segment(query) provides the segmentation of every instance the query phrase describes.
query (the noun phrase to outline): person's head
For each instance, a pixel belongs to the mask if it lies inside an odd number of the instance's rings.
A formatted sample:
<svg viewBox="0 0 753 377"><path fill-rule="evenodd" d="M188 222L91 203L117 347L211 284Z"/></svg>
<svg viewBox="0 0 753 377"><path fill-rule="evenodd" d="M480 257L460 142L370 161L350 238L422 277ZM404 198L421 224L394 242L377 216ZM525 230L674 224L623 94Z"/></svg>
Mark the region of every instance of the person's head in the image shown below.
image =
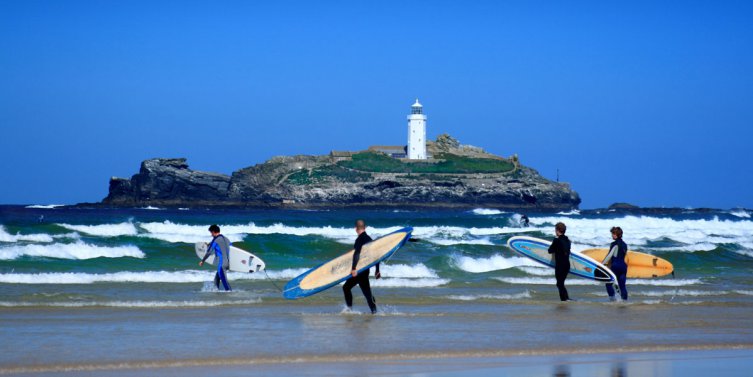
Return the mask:
<svg viewBox="0 0 753 377"><path fill-rule="evenodd" d="M220 234L220 229L218 225L214 224L209 227L209 229L210 233L214 236L217 236L215 235Z"/></svg>
<svg viewBox="0 0 753 377"><path fill-rule="evenodd" d="M355 229L358 234L360 234L365 231L366 227L365 221L361 219L357 219L355 223Z"/></svg>
<svg viewBox="0 0 753 377"><path fill-rule="evenodd" d="M619 227L612 227L610 231L614 240L621 239L623 234L623 230Z"/></svg>
<svg viewBox="0 0 753 377"><path fill-rule="evenodd" d="M555 231L557 235L564 235L566 232L566 226L564 223L560 222L558 222L555 226Z"/></svg>

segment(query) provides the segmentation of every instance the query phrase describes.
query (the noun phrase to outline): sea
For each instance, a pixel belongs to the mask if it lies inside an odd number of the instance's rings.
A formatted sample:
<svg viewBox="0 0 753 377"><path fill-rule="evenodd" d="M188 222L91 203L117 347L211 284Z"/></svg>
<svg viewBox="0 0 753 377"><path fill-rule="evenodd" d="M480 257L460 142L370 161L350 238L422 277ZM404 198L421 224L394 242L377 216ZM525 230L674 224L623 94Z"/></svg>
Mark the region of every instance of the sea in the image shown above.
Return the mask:
<svg viewBox="0 0 753 377"><path fill-rule="evenodd" d="M0 206L0 337L0 373L6 374L190 365L280 363L368 358L460 357L666 350L753 346L753 222L751 210L685 211L680 214L627 215L611 212L526 213L530 226L521 225L521 212L482 208L470 210L230 210L179 208L87 209L53 205ZM559 303L552 270L516 254L505 245L510 236L521 235L552 239L556 222L565 222L574 251L607 246L611 242L610 227L621 226L630 249L656 255L674 264L674 275L651 279L628 279L629 301L609 302L603 284L570 275L566 283L574 302ZM288 280L351 249L356 236L354 221L363 218L373 239L410 225L414 237L381 267L382 278L370 280L380 312L372 316L358 288L354 288L354 310L346 310L340 286L301 300L285 300L280 290ZM198 265L193 243L211 241L208 226L217 223L233 245L256 254L266 262L266 272L228 274L232 292L219 291L213 286L214 267Z"/></svg>

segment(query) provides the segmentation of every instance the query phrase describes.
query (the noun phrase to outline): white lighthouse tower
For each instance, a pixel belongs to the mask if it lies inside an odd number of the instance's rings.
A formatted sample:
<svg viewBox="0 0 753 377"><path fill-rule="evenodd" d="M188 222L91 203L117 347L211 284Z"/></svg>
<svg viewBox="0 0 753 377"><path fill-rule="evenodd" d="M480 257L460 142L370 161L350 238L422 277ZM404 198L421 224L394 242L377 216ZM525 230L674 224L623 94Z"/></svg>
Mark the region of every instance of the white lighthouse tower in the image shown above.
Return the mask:
<svg viewBox="0 0 753 377"><path fill-rule="evenodd" d="M419 102L417 98L416 101L411 108L411 113L408 117L408 137L407 154L409 159L427 159L426 146L426 122L427 118L423 113L422 105Z"/></svg>

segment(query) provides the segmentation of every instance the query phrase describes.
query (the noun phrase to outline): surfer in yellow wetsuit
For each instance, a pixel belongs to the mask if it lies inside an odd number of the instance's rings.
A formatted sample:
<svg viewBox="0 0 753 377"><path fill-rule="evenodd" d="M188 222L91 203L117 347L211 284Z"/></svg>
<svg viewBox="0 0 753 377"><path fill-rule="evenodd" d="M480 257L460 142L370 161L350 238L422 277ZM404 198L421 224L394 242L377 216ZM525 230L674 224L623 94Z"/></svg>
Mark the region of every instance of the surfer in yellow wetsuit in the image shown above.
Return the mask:
<svg viewBox="0 0 753 377"><path fill-rule="evenodd" d="M355 229L358 236L355 242L351 273L351 277L346 280L343 286L343 290L347 307L351 310L353 298L351 291L356 284L360 287L364 295L371 310L372 314L376 314L377 310L374 298L372 294L369 281L370 269L366 269L360 273L357 272L357 265L359 260L362 247L373 240L366 232L366 226L365 221L358 219L355 224ZM378 280L381 276L379 269L379 265L377 263L375 276Z"/></svg>

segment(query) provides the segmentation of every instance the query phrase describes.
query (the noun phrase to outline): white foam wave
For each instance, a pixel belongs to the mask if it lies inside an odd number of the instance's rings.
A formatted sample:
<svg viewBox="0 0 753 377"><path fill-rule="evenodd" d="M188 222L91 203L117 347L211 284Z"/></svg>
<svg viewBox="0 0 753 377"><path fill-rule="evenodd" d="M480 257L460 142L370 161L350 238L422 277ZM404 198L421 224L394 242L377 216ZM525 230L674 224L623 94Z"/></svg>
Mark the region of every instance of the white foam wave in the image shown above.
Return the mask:
<svg viewBox="0 0 753 377"><path fill-rule="evenodd" d="M531 293L527 290L525 292L514 294L487 295L454 295L446 296L446 298L453 300L465 301L486 300L516 300L520 299L531 298Z"/></svg>
<svg viewBox="0 0 753 377"><path fill-rule="evenodd" d="M505 258L500 255L494 255L487 258L475 258L464 256L454 256L451 260L451 264L464 271L475 273L481 273L498 270L502 270L522 266L534 266L537 264L528 258L518 257Z"/></svg>
<svg viewBox="0 0 753 377"><path fill-rule="evenodd" d="M298 269L286 269L279 271L271 270L267 270L266 275L269 275L269 278L277 280L288 280L296 277L309 270L305 268L300 268ZM266 278L266 276L262 274L253 274L253 279L259 279ZM236 278L238 277L234 273L230 273L229 277Z"/></svg>
<svg viewBox="0 0 753 377"><path fill-rule="evenodd" d="M399 288L403 287L414 288L437 287L449 283L450 279L435 279L427 278L415 279L393 278L383 278L376 280L372 280L371 285L373 286L385 288Z"/></svg>
<svg viewBox="0 0 753 377"><path fill-rule="evenodd" d="M267 226L257 225L253 223L238 225L220 225L223 234L233 241L242 240L245 235L262 235L279 234L299 236L319 236L328 238L344 244L353 244L356 234L352 228L345 228L328 226L318 227L298 227L277 223ZM471 228L440 226L416 227L413 232L413 236L435 244L448 245L468 244L477 245L494 245L487 236L502 234L520 233L520 228ZM182 242L191 243L206 241L208 234L207 227L203 225L197 225L177 224L169 221L158 223L142 223L138 226L146 231L142 236L159 239L170 242ZM381 228L368 228L369 234L374 238L399 230L401 226Z"/></svg>
<svg viewBox="0 0 753 377"><path fill-rule="evenodd" d="M660 286L675 287L696 285L700 285L704 284L701 279L628 279L627 282L628 286L631 285L637 285Z"/></svg>
<svg viewBox="0 0 753 377"><path fill-rule="evenodd" d="M741 209L737 210L734 210L729 212L729 214L737 217L744 218L751 218L751 214L745 210Z"/></svg>
<svg viewBox="0 0 753 377"><path fill-rule="evenodd" d="M745 243L741 245L747 249L739 250L734 250L734 252L745 256L752 257L753 257L753 244L751 244Z"/></svg>
<svg viewBox="0 0 753 377"><path fill-rule="evenodd" d="M47 205L30 205L23 208L30 209L52 209L65 206L66 205L60 204L51 204Z"/></svg>
<svg viewBox="0 0 753 377"><path fill-rule="evenodd" d="M659 247L645 248L641 251L646 252L680 252L678 251L687 252L711 251L717 248L717 245L713 243L707 243L702 243L688 245L665 247Z"/></svg>
<svg viewBox="0 0 753 377"><path fill-rule="evenodd" d="M8 233L4 227L0 224L0 242L14 243L20 241L33 242L46 243L53 242L53 238L46 234L17 234L13 235Z"/></svg>
<svg viewBox="0 0 753 377"><path fill-rule="evenodd" d="M148 206L146 207L140 208L138 209L147 210L165 210L162 208L152 206Z"/></svg>
<svg viewBox="0 0 753 377"><path fill-rule="evenodd" d="M428 239L427 241L440 245L444 246L461 245L479 245L492 246L494 245L489 238L482 238L478 239L473 239L469 240L465 239L459 239L455 240L449 239Z"/></svg>
<svg viewBox="0 0 753 377"><path fill-rule="evenodd" d="M0 283L17 284L84 284L107 283L200 283L211 281L214 276L212 270L185 270L183 271L165 271L123 272L99 274L83 273L14 273L0 274ZM306 269L288 269L280 271L268 271L269 277L278 280L285 280L293 278L306 271ZM231 272L227 275L230 281L239 280L257 280L266 279L265 274L255 274Z"/></svg>
<svg viewBox="0 0 753 377"><path fill-rule="evenodd" d="M43 257L65 259L89 259L102 257L111 258L131 257L136 258L144 258L145 254L137 247L128 245L129 246L108 247L92 245L78 241L78 242L66 244L62 243L57 243L49 245L43 245L33 244L20 246L16 245L4 248L0 248L0 260L13 260L24 256L31 257Z"/></svg>
<svg viewBox="0 0 753 377"><path fill-rule="evenodd" d="M413 265L395 264L380 265L381 275L385 277L404 278L438 278L437 273L426 266L422 264Z"/></svg>
<svg viewBox="0 0 753 377"><path fill-rule="evenodd" d="M558 215L567 216L575 216L580 215L580 211L578 210L572 210L565 212L565 211L557 213Z"/></svg>
<svg viewBox="0 0 753 377"><path fill-rule="evenodd" d="M700 285L704 283L699 279L654 279L628 279L627 281L628 291L631 285L665 286L672 287ZM531 285L552 285L556 283L555 278L527 277L499 277L494 279L510 284ZM566 281L566 285L604 285L604 283L581 278L568 278Z"/></svg>
<svg viewBox="0 0 753 377"><path fill-rule="evenodd" d="M642 251L649 244L670 240L680 244L676 247L660 247L659 251L705 251L712 250L722 244L741 244L753 238L753 221L747 220L721 220L717 217L710 219L698 219L678 220L667 217L635 216L627 216L611 219L568 218L547 216L548 217L530 217L530 223L539 231L554 237L553 224L562 221L567 225L567 234L573 242L573 249L577 250L594 247L605 247L612 241L609 230L614 226L620 226L624 232L624 238L631 249Z"/></svg>
<svg viewBox="0 0 753 377"><path fill-rule="evenodd" d="M751 296L753 296L753 290L734 290L733 292L737 294Z"/></svg>
<svg viewBox="0 0 753 377"><path fill-rule="evenodd" d="M209 307L258 304L262 299L256 299L221 301L218 300L214 301L152 301L100 301L78 302L18 302L0 301L0 307L106 307L129 308L171 308L194 307Z"/></svg>
<svg viewBox="0 0 753 377"><path fill-rule="evenodd" d="M481 208L477 208L472 211L474 214L479 215L487 216L490 215L497 215L505 213L505 212L495 209Z"/></svg>
<svg viewBox="0 0 753 377"><path fill-rule="evenodd" d="M493 279L506 283L510 284L525 285L555 285L556 281L554 277L550 278L518 277L498 277ZM602 285L604 284L595 281L584 279L566 279L566 285Z"/></svg>
<svg viewBox="0 0 753 377"><path fill-rule="evenodd" d="M633 295L653 297L678 296L689 296L693 297L704 296L710 296L725 295L729 293L729 291L711 291L691 290L680 289L676 290L652 291L647 291L629 292Z"/></svg>
<svg viewBox="0 0 753 377"><path fill-rule="evenodd" d="M540 267L528 266L516 266L516 268L530 275L539 276L554 276L554 270L553 268L538 266Z"/></svg>
<svg viewBox="0 0 753 377"><path fill-rule="evenodd" d="M70 230L95 236L106 237L131 236L137 235L138 232L134 224L130 222L123 222L125 223L113 224L89 225L75 225L62 223L57 225Z"/></svg>
<svg viewBox="0 0 753 377"><path fill-rule="evenodd" d="M157 239L173 243L185 243L208 242L211 238L207 225L197 225L177 224L170 221L161 222L139 223L137 226L147 232L139 235L145 237ZM237 242L242 240L247 232L248 225L221 225L222 234L226 236L232 242Z"/></svg>

